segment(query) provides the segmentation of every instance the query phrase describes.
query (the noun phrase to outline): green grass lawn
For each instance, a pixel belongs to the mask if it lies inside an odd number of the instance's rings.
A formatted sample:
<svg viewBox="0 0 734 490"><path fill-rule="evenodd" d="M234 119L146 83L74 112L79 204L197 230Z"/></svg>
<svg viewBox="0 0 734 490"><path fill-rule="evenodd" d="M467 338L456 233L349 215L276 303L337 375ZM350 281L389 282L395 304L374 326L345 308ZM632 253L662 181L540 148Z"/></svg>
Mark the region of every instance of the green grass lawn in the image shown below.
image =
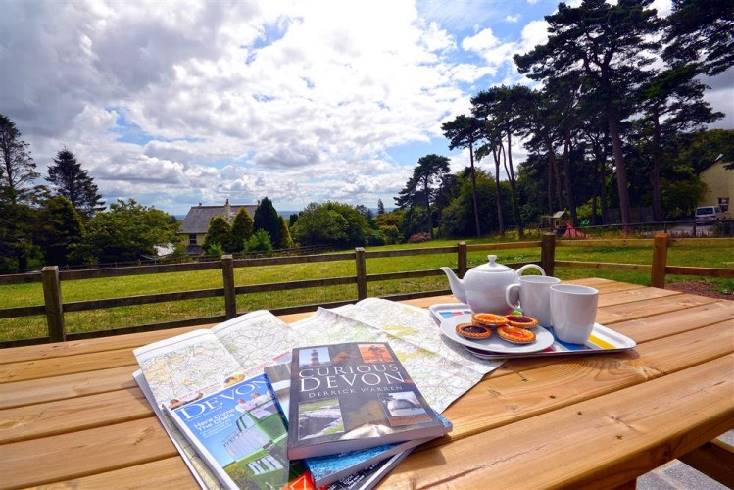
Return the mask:
<svg viewBox="0 0 734 490"><path fill-rule="evenodd" d="M192 271L66 281L62 282L62 294L65 302L221 287L221 272L217 270ZM223 311L222 297L155 304L66 313L67 332L75 332L108 329L170 320L221 315ZM238 312L351 299L356 298L356 284L240 295L237 299ZM354 260L345 261L235 269L235 284L241 285L349 275L355 275ZM652 260L652 246L596 248L558 247L556 253L557 260L650 264ZM734 267L734 251L728 246L714 247L676 246L668 250L668 265L715 267ZM367 273L375 273L457 266L456 253L388 258L367 259ZM368 283L368 294L372 296L448 288L444 275L420 278L372 282ZM0 341L47 335L45 317L40 316L15 319L0 319ZM44 304L41 283L0 286L0 308ZM565 279L595 276L648 285L650 273L634 271L568 269L558 268L555 275ZM540 260L540 247L525 249L500 250L496 252L501 263ZM377 250L449 246L457 244L457 240L436 240L429 243L396 245L370 248ZM734 289L734 279L707 278L718 290L731 293ZM488 252L470 252L468 257L469 267L485 262ZM467 244L510 241L511 237L487 239L468 239ZM692 279L696 277L668 275L666 281Z"/></svg>

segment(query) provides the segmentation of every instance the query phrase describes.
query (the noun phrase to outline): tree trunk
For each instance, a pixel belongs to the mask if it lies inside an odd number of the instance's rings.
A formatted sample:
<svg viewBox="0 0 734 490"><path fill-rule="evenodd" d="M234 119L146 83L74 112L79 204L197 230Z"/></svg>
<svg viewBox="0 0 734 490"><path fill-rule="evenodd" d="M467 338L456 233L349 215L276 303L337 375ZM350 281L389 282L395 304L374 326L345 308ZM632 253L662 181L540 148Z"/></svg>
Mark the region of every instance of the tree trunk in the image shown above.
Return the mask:
<svg viewBox="0 0 734 490"><path fill-rule="evenodd" d="M499 229L500 235L504 236L505 231L504 228L504 223L502 213L501 199L500 176L500 157L498 149L493 148L492 150L495 163L495 169L496 203L498 222Z"/></svg>
<svg viewBox="0 0 734 490"><path fill-rule="evenodd" d="M509 162L509 169L508 174L510 182L512 197L513 213L518 232L518 238L522 239L524 236L524 230L517 202L516 182L512 157L512 145L511 132L508 130L507 138L508 144L506 162Z"/></svg>
<svg viewBox="0 0 734 490"><path fill-rule="evenodd" d="M652 198L654 221L663 221L662 195L661 190L662 186L661 179L662 154L661 156L661 133L660 120L657 111L654 115L653 153L653 168L650 176L652 188Z"/></svg>
<svg viewBox="0 0 734 490"><path fill-rule="evenodd" d="M619 134L618 123L615 112L612 108L608 108L608 122L612 147L612 151L616 170L617 186L619 198L619 204L621 220L624 225L625 234L629 233L630 213L630 204L629 195L627 187L627 176L625 164L622 151L622 142Z"/></svg>
<svg viewBox="0 0 734 490"><path fill-rule="evenodd" d="M562 204L563 200L563 196L561 184L561 178L559 166L556 157L554 149L550 139L546 139L546 144L551 164L551 170L554 175L554 179L556 196L555 202L558 203L559 209ZM553 210L551 213L553 214Z"/></svg>
<svg viewBox="0 0 734 490"><path fill-rule="evenodd" d="M424 180L424 191L425 203L427 218L428 229L430 238L433 239L433 232L432 219L430 207L430 200L429 191L428 176Z"/></svg>
<svg viewBox="0 0 734 490"><path fill-rule="evenodd" d="M470 153L470 163L472 198L474 220L476 236L479 237L481 236L478 213L478 209L476 195L476 176L474 164L473 149L473 145L470 141L469 147Z"/></svg>
<svg viewBox="0 0 734 490"><path fill-rule="evenodd" d="M562 160L564 179L566 201L566 205L570 214L572 225L577 227L577 216L575 202L575 197L571 179L570 161L571 145L569 130L565 130L564 135L563 156Z"/></svg>
<svg viewBox="0 0 734 490"><path fill-rule="evenodd" d="M600 177L599 181L600 189L600 200L601 214L602 224L607 224L609 220L608 211L608 203L606 183L606 159L600 160Z"/></svg>
<svg viewBox="0 0 734 490"><path fill-rule="evenodd" d="M554 212L553 199L552 195L553 191L552 182L552 174L553 174L550 162L549 160L547 167L547 182L548 212L551 216Z"/></svg>
<svg viewBox="0 0 734 490"><path fill-rule="evenodd" d="M596 226L597 222L597 202L598 192L592 192L592 211L591 224ZM599 174L598 167L598 162L594 161L594 181L598 181Z"/></svg>

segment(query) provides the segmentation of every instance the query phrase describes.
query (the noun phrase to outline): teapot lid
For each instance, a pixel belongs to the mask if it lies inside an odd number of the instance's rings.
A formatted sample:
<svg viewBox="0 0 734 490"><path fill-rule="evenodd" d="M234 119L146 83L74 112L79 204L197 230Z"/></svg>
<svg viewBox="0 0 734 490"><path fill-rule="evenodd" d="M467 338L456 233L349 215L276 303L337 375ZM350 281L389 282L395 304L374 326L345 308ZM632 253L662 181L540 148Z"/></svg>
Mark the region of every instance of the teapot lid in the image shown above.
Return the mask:
<svg viewBox="0 0 734 490"><path fill-rule="evenodd" d="M502 272L507 271L512 269L504 265L496 263L497 255L488 255L488 259L489 263L481 265L477 268L485 272Z"/></svg>

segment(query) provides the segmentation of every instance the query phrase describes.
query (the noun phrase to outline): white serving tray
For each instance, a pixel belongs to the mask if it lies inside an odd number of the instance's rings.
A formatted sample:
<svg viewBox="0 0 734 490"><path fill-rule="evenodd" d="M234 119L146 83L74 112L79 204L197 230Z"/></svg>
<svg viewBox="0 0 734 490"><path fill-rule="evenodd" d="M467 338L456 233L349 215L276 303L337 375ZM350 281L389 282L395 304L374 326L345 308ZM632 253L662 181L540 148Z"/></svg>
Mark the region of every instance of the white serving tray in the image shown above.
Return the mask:
<svg viewBox="0 0 734 490"><path fill-rule="evenodd" d="M636 342L614 330L596 322L588 341L584 345L578 344L571 344L560 341L554 337L552 343L540 350L536 349L532 352L518 349L531 346L511 344L503 341L504 347L510 347L499 352L495 350L489 350L486 345L469 345L465 342L459 342L451 336L446 334L440 325L445 322L445 328L460 322L470 320L472 312L465 303L432 305L429 309L444 335L450 341L460 343L470 353L479 358L489 360L532 357L541 357L565 355L596 354L627 351L636 347ZM544 327L538 326L536 330L541 328L553 336L553 329L549 326ZM454 329L454 337L475 343L478 341L470 341L456 335Z"/></svg>

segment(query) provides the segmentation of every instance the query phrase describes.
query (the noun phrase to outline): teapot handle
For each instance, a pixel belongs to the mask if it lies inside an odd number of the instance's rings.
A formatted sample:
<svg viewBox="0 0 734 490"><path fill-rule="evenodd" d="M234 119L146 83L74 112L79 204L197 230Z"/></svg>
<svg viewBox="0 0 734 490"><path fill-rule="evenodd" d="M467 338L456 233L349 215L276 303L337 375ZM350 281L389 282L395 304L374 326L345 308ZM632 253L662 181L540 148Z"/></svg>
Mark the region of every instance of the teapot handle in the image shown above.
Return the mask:
<svg viewBox="0 0 734 490"><path fill-rule="evenodd" d="M544 270L544 269L537 265L533 264L528 264L516 270L517 275L520 276L525 270L532 269L537 269L540 273L541 275L545 276L546 274Z"/></svg>

